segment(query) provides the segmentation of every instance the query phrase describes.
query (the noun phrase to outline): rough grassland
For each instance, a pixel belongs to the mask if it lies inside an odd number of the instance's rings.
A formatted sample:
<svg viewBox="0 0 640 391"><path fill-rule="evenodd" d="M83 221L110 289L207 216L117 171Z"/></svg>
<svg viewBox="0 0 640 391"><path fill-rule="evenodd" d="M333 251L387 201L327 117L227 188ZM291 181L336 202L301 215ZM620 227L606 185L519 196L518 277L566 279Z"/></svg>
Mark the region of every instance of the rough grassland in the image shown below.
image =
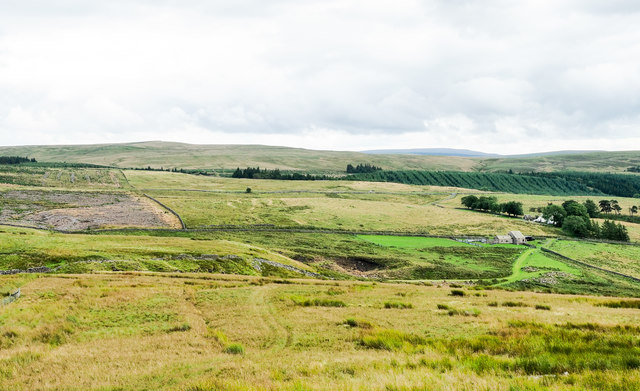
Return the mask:
<svg viewBox="0 0 640 391"><path fill-rule="evenodd" d="M463 290L466 296L450 296L450 288L344 282L296 281L292 284L275 284L276 280L216 275L167 275L105 274L99 275L44 276L26 281L17 281L18 277L6 277L2 283L21 283L23 296L16 302L0 308L0 381L1 389L134 390L152 389L173 390L448 390L455 389L478 390L633 390L640 387L639 360L640 338L639 311L598 306L602 299L545 294ZM292 298L344 302L344 307L298 306ZM411 303L411 308L385 308L385 302ZM536 304L550 310L535 310Z"/></svg>
<svg viewBox="0 0 640 391"><path fill-rule="evenodd" d="M555 241L550 248L559 253L574 259L596 266L630 275L635 277L640 278L640 246L621 245L601 243L596 243L569 241Z"/></svg>
<svg viewBox="0 0 640 391"><path fill-rule="evenodd" d="M306 270L312 270L307 265L263 248L244 243L225 240L194 240L182 237L131 236L127 235L73 235L6 227L0 227L0 269L23 269L40 266L62 266L65 272L90 272L94 270L141 270L164 271L204 271L210 269L226 272L235 272L240 274L255 273L249 262L254 258L266 259ZM211 255L222 257L230 255L241 258L245 261L241 264L232 260L212 259ZM233 267L245 266L239 270L233 270ZM98 261L111 261L104 264Z"/></svg>

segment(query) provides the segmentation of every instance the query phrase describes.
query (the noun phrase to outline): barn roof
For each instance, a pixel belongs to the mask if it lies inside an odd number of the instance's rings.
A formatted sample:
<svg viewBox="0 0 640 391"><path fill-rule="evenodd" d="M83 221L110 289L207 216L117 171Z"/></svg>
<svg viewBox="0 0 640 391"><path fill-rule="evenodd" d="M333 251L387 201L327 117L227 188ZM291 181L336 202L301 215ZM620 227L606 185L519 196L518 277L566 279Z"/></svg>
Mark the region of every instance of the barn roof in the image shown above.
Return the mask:
<svg viewBox="0 0 640 391"><path fill-rule="evenodd" d="M525 236L519 231L510 231L509 234L509 236L517 239L525 239Z"/></svg>

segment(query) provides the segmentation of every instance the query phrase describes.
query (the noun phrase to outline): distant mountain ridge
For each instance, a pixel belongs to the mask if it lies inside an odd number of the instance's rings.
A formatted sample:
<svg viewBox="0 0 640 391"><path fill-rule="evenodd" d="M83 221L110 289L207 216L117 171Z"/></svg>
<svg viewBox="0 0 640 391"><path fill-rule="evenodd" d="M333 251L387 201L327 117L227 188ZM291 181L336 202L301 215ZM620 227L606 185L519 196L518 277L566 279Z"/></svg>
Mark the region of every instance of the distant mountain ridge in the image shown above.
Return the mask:
<svg viewBox="0 0 640 391"><path fill-rule="evenodd" d="M419 149L393 149L371 150L360 151L369 154L406 154L419 155L442 156L472 157L501 157L503 155L487 153L465 149L443 148L423 148Z"/></svg>
<svg viewBox="0 0 640 391"><path fill-rule="evenodd" d="M511 158L534 157L543 156L566 155L601 152L607 152L600 150L567 150L559 151L539 152L524 154L506 155L491 153L487 153L479 151L465 149L445 148L422 148L418 149L392 149L370 150L361 151L362 153L371 154L403 154L416 155L439 156L473 157L490 158Z"/></svg>

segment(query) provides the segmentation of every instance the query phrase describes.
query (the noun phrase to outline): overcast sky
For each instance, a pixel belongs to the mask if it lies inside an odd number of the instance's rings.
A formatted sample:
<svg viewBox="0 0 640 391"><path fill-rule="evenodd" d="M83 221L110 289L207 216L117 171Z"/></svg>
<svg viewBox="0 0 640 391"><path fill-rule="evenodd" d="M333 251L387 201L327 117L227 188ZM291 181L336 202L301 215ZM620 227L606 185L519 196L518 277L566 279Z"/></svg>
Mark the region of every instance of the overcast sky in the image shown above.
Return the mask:
<svg viewBox="0 0 640 391"><path fill-rule="evenodd" d="M605 0L477 0L412 1L408 0L213 0L1 0L0 5L0 145L94 143L157 140L220 144L232 143L281 145L321 149L356 150L387 148L452 147L500 153L517 153L571 149L640 150L640 1Z"/></svg>

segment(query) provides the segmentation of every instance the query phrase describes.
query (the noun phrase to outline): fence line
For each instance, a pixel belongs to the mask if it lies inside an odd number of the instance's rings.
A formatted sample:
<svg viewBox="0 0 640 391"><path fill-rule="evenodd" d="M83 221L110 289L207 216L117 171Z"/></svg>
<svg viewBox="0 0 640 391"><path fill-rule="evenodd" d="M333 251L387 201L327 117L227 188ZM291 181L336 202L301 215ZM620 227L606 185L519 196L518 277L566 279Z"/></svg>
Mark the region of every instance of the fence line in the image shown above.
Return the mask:
<svg viewBox="0 0 640 391"><path fill-rule="evenodd" d="M576 260L571 258L549 249L542 247L540 249L544 252L550 253L570 262L586 267L598 270L607 273L612 274L632 280L636 282L640 282L640 278L638 278L618 272L606 269L586 263L582 261Z"/></svg>
<svg viewBox="0 0 640 391"><path fill-rule="evenodd" d="M167 210L175 216L177 217L181 225L183 231L186 229L186 226L179 214L169 207L163 203L156 199L146 194L143 194L144 196L158 204Z"/></svg>

